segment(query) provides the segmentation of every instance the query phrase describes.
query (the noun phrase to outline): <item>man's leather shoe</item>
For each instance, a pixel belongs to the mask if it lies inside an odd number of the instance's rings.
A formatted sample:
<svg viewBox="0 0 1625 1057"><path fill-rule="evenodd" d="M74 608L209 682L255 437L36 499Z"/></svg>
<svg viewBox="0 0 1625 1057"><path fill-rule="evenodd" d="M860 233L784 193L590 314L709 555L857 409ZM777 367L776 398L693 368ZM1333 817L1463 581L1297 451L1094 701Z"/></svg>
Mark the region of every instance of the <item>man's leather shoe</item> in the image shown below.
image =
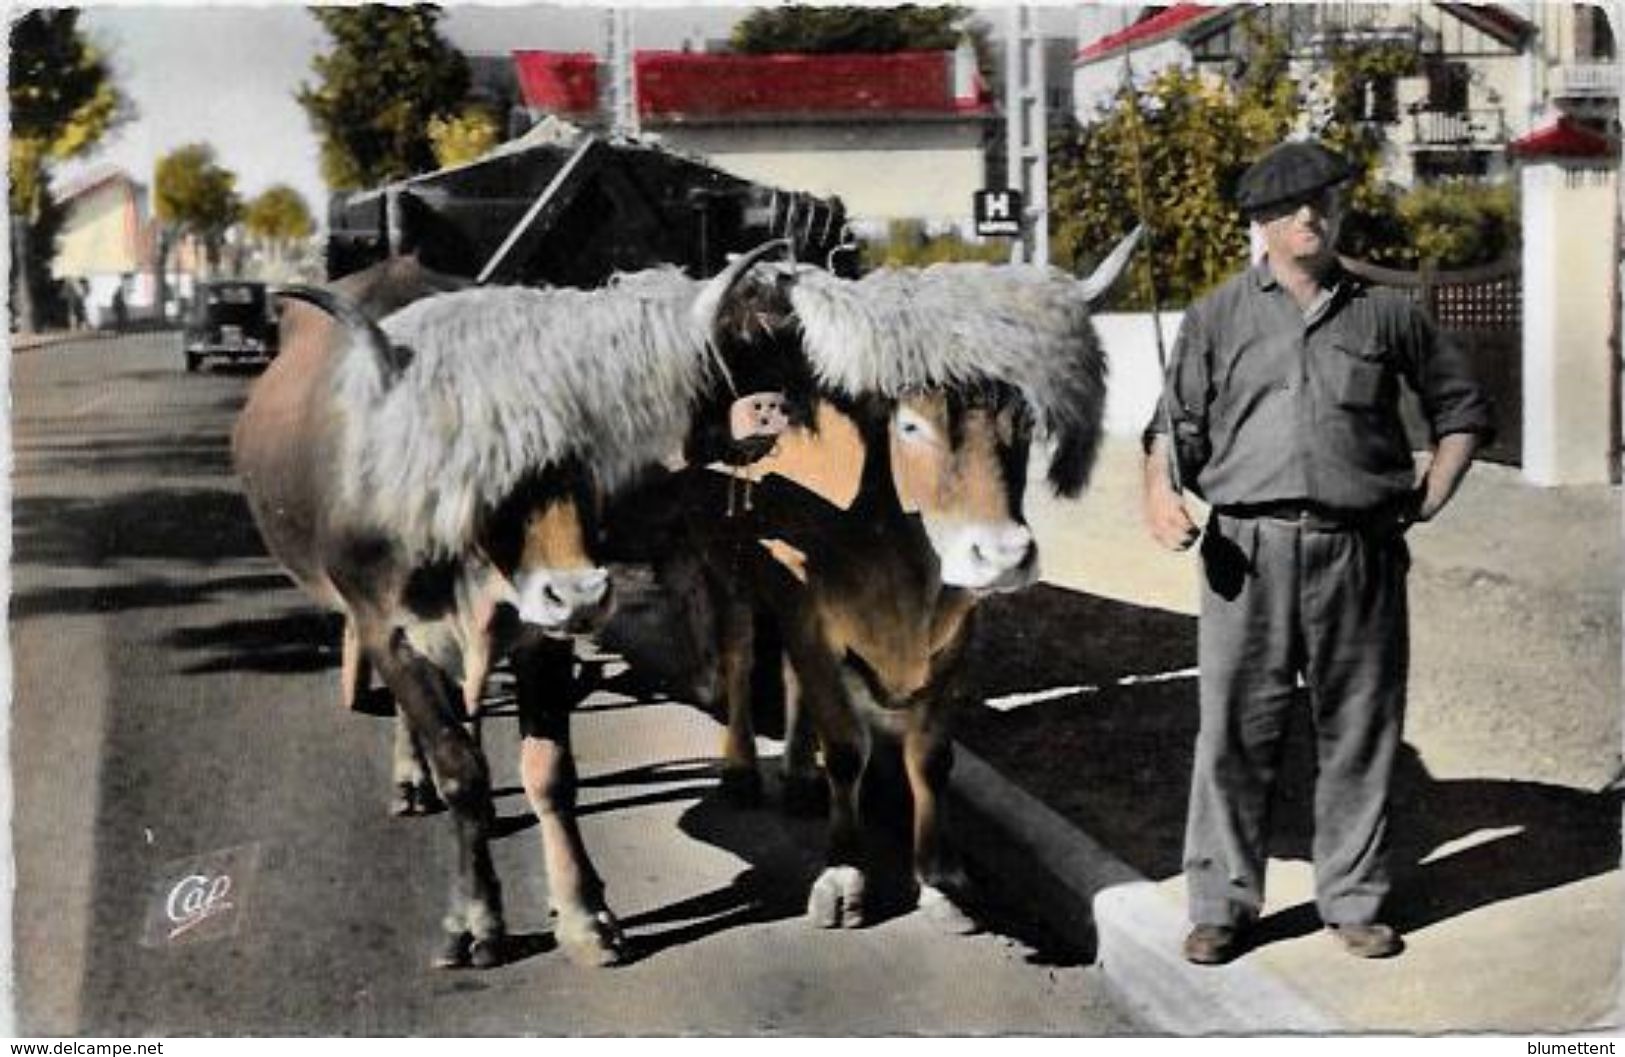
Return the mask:
<svg viewBox="0 0 1625 1057"><path fill-rule="evenodd" d="M1244 929L1234 926L1200 924L1195 926L1187 936L1183 945L1183 955L1188 962L1199 965L1222 965L1239 956L1245 948Z"/></svg>
<svg viewBox="0 0 1625 1057"><path fill-rule="evenodd" d="M1404 942L1396 930L1387 925L1379 923L1353 924L1329 925L1329 929L1348 953L1356 957L1368 959L1377 959L1395 956L1404 949Z"/></svg>

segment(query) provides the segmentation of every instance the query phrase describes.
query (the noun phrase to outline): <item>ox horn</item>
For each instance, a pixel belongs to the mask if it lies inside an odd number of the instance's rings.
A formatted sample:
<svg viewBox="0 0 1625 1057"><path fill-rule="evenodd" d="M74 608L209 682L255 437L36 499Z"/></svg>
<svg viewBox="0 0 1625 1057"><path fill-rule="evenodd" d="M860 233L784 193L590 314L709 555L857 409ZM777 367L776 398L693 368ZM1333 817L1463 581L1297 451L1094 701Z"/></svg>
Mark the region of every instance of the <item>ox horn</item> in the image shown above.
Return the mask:
<svg viewBox="0 0 1625 1057"><path fill-rule="evenodd" d="M713 335L718 313L727 294L751 266L771 252L790 249L789 239L779 238L766 241L732 261L725 269L710 280L695 299L691 307L691 314L694 321L707 336Z"/></svg>
<svg viewBox="0 0 1625 1057"><path fill-rule="evenodd" d="M1082 284L1083 301L1092 306L1110 289L1121 274L1144 232L1144 224L1137 226L1115 246L1111 252Z"/></svg>
<svg viewBox="0 0 1625 1057"><path fill-rule="evenodd" d="M399 368L398 357L387 336L373 319L367 315L352 301L330 290L301 284L279 288L278 297L309 303L331 316L370 347L379 364L388 370Z"/></svg>

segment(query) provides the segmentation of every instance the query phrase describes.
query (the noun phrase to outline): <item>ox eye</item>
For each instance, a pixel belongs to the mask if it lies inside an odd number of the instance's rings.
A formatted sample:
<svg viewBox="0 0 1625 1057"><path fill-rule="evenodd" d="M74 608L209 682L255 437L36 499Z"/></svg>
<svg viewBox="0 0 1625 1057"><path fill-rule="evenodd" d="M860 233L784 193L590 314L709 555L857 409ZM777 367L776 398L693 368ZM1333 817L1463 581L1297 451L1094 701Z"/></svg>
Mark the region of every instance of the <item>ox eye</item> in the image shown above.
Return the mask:
<svg viewBox="0 0 1625 1057"><path fill-rule="evenodd" d="M936 433L930 423L913 411L904 409L898 411L895 418L895 428L900 438L906 441L918 443L933 443L936 439Z"/></svg>

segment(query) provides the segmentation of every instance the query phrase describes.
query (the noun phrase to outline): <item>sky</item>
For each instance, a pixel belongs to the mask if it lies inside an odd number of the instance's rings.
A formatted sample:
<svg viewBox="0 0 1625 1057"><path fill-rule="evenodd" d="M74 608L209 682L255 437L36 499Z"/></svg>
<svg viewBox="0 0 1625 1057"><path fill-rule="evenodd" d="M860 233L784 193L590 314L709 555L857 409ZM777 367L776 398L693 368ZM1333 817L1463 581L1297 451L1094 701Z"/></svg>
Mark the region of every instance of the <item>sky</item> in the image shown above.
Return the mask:
<svg viewBox="0 0 1625 1057"><path fill-rule="evenodd" d="M328 38L301 5L284 2L262 6L128 5L86 7L80 25L110 58L119 86L135 106L135 118L109 135L92 155L60 168L59 184L106 165L119 167L150 188L155 161L178 147L201 140L214 146L219 163L238 175L238 192L248 200L275 184L288 184L301 193L317 217L325 216L326 189L319 175L316 141L293 95L300 83L315 79L310 60L329 46ZM440 31L455 45L469 54L503 54L516 49L597 50L603 34L604 8L586 5L484 5L449 3ZM688 38L719 39L747 6L683 7L645 4L634 9L634 47L677 48ZM1045 28L1071 28L1076 20L1067 8L1053 8L1042 13Z"/></svg>

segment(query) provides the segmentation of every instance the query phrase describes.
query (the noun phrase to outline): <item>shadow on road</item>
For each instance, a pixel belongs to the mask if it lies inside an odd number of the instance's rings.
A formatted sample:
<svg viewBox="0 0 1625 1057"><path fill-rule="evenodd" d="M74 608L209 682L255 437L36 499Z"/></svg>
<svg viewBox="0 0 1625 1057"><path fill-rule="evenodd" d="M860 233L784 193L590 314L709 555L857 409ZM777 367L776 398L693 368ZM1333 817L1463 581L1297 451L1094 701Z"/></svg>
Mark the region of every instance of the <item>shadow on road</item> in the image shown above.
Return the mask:
<svg viewBox="0 0 1625 1057"><path fill-rule="evenodd" d="M93 568L121 559L158 559L204 565L264 555L264 548L242 495L232 488L177 488L125 492L103 498L46 496L18 498L13 504L13 529L18 563Z"/></svg>
<svg viewBox="0 0 1625 1057"><path fill-rule="evenodd" d="M278 590L288 584L287 578L280 574L248 574L218 577L203 581L182 583L163 580L148 580L106 586L61 588L20 592L11 598L10 612L13 619L24 619L43 616L125 612L150 608L167 608L223 601L231 594Z"/></svg>
<svg viewBox="0 0 1625 1057"><path fill-rule="evenodd" d="M307 610L296 610L269 617L216 621L205 625L180 628L167 635L166 644L179 652L208 652L207 658L187 665L181 670L187 674L233 672L295 673L320 671L338 666L342 619L336 614Z"/></svg>
<svg viewBox="0 0 1625 1057"><path fill-rule="evenodd" d="M1153 880L1178 874L1198 712L1195 618L1042 585L1024 594L989 600L969 656L983 698L1037 695L1036 701L1002 712L982 707L962 716L961 739L1005 776L1043 801ZM1403 929L1421 928L1482 907L1557 887L1617 868L1620 860L1620 796L1510 779L1435 779L1414 746L1404 746L1392 785L1395 887L1390 903L1392 922ZM1274 806L1273 857L1308 861L1311 849L1313 752L1306 700L1292 714ZM1264 939L1295 936L1321 927L1312 904L1286 909L1261 923Z"/></svg>

